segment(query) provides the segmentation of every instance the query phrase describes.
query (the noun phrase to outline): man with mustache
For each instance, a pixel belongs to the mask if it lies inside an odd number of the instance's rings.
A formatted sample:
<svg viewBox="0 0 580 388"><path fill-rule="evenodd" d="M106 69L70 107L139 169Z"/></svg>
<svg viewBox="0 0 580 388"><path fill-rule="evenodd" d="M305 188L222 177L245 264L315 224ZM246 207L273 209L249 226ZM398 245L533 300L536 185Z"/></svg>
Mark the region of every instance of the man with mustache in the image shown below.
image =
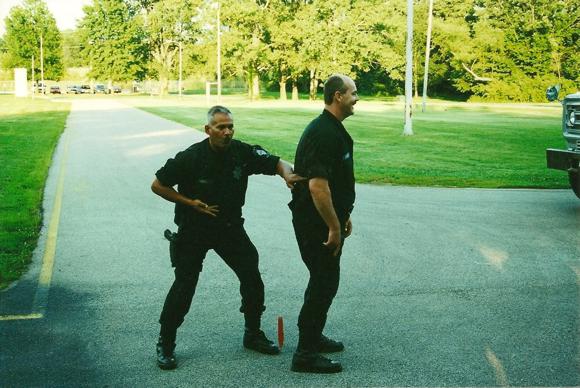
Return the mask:
<svg viewBox="0 0 580 388"><path fill-rule="evenodd" d="M175 268L175 279L167 295L159 321L161 325L159 340L157 344L157 364L162 369L174 369L177 365L174 352L177 329L181 326L190 307L207 250L213 249L235 273L239 279L242 301L240 311L244 313L245 325L243 344L246 348L265 354L278 354L280 349L260 331L261 316L264 309L264 287L258 267L258 252L247 235L243 226L242 212L249 175L256 174L280 175L291 188L300 177L296 176L289 164L258 146L254 146L233 139L234 125L232 112L223 106L214 106L208 111L205 129L208 138L179 153L158 171L151 187L154 193L175 204L175 222L178 226L177 235L171 236L170 253L172 264Z"/></svg>
<svg viewBox="0 0 580 388"><path fill-rule="evenodd" d="M293 358L291 369L297 372L324 373L334 373L342 371L342 365L325 357L319 353L339 352L344 349L344 345L323 335L327 314L338 289L340 270L340 260L344 239L352 233L351 215L355 199L355 183L353 165L353 141L341 121L354 114L354 106L358 100L357 88L353 80L346 76L338 74L330 77L324 85L324 95L325 107L322 113L306 127L298 144L295 157L295 172L307 179L296 184L293 194L293 198L289 205L292 211L294 229L302 259L309 271L310 277L304 296L304 302L298 318L299 338L298 346Z"/></svg>

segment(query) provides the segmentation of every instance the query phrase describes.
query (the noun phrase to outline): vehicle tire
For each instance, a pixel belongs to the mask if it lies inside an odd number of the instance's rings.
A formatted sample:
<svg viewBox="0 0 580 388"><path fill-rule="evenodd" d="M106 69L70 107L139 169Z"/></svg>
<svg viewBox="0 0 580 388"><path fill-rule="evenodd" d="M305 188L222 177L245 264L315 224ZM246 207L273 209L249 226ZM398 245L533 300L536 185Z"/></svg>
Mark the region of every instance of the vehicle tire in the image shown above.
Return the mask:
<svg viewBox="0 0 580 388"><path fill-rule="evenodd" d="M579 199L580 197L580 172L569 172L569 181L572 189L575 194Z"/></svg>

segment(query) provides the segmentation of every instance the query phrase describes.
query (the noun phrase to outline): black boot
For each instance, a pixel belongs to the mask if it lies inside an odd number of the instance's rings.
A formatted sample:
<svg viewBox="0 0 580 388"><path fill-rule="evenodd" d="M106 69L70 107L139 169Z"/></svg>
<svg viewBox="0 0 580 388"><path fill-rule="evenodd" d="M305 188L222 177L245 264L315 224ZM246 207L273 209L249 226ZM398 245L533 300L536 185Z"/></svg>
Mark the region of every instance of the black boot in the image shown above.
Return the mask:
<svg viewBox="0 0 580 388"><path fill-rule="evenodd" d="M322 334L318 345L318 349L317 349L319 353L331 353L340 352L344 350L344 346L342 342L331 339Z"/></svg>
<svg viewBox="0 0 580 388"><path fill-rule="evenodd" d="M265 354L274 355L279 354L280 352L279 348L271 341L267 339L267 338L262 330L253 330L246 328L244 333L243 344L245 348L257 351L257 352Z"/></svg>
<svg viewBox="0 0 580 388"><path fill-rule="evenodd" d="M157 363L159 367L164 370L169 370L177 368L177 363L174 352L175 346L175 342L165 340L161 335L156 346L157 356Z"/></svg>
<svg viewBox="0 0 580 388"><path fill-rule="evenodd" d="M342 371L342 366L339 362L331 360L313 351L302 350L298 349L293 356L291 370L295 372L312 373L337 373Z"/></svg>

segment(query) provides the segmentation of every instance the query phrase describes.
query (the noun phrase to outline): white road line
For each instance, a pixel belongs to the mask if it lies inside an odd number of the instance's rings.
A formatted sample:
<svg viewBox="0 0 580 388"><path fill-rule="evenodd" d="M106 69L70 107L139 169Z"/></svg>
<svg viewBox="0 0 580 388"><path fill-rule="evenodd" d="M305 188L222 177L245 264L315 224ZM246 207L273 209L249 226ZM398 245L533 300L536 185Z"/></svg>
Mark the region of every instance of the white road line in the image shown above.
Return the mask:
<svg viewBox="0 0 580 388"><path fill-rule="evenodd" d="M485 350L485 354L487 359L490 364L494 369L498 386L505 387L509 387L509 382L504 368L501 362L488 345Z"/></svg>

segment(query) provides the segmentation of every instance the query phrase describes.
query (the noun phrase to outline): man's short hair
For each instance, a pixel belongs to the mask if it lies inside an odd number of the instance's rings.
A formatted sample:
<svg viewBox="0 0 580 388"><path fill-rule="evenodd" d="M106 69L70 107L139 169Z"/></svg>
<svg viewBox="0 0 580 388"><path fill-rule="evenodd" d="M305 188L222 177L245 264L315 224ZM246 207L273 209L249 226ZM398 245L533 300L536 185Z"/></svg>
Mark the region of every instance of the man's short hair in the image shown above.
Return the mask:
<svg viewBox="0 0 580 388"><path fill-rule="evenodd" d="M219 113L221 113L226 114L232 116L232 115L231 111L227 108L223 106L219 105L217 105L210 108L207 113L207 123L210 124L213 120L214 116Z"/></svg>
<svg viewBox="0 0 580 388"><path fill-rule="evenodd" d="M333 75L324 83L324 101L326 105L332 104L334 95L337 91L344 94L347 90L347 86L344 80L344 76L338 75Z"/></svg>

